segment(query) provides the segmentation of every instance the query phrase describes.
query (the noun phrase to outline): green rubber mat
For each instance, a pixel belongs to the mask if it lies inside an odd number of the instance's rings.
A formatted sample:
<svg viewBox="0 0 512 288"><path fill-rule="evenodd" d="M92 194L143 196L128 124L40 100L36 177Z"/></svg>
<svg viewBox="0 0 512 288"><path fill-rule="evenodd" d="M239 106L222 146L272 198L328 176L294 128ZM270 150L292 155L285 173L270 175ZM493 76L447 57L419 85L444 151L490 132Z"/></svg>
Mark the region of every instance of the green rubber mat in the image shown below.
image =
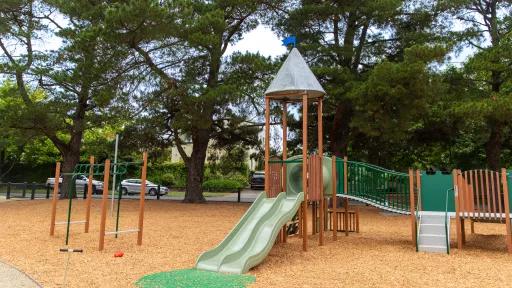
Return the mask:
<svg viewBox="0 0 512 288"><path fill-rule="evenodd" d="M170 287L189 288L203 287L214 288L242 288L255 281L255 276L249 275L225 274L214 272L192 269L186 269L182 270L175 270L167 272L157 273L144 276L136 282L136 285L141 288L166 288Z"/></svg>

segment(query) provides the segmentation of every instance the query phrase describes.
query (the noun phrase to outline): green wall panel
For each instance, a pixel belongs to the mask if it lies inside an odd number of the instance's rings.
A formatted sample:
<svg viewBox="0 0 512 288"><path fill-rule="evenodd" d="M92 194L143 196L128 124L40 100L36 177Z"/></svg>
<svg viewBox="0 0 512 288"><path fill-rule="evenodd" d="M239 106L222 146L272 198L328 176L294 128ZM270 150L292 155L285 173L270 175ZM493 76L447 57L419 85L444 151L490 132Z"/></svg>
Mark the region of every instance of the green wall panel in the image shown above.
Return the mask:
<svg viewBox="0 0 512 288"><path fill-rule="evenodd" d="M453 188L453 179L451 174L442 174L439 170L435 174L429 175L425 171L421 171L421 191L422 211L431 211L444 212L446 205L446 190ZM454 199L454 195L453 191L449 191L448 200L448 212L455 212Z"/></svg>

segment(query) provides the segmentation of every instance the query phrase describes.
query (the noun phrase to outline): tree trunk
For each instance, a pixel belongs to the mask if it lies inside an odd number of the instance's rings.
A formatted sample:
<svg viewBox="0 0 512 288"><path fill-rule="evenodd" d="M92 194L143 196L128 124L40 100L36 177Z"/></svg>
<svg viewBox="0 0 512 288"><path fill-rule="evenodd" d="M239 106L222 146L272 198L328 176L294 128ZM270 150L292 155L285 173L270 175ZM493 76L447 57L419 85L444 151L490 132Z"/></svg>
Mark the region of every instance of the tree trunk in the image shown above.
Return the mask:
<svg viewBox="0 0 512 288"><path fill-rule="evenodd" d="M72 173L75 167L79 163L80 157L79 149L74 151L70 151L66 153L63 153L63 160L61 169L61 173ZM76 183L72 183L73 177L72 175L62 175L62 180L63 178L61 189L61 199L67 199L71 197L76 198L76 189L72 186L76 187ZM55 179L55 183L58 183L59 179Z"/></svg>
<svg viewBox="0 0 512 288"><path fill-rule="evenodd" d="M74 134L71 135L71 139L69 143L66 147L66 151L61 151L63 158L61 173L72 173L76 165L79 164L80 158L80 151L83 133L81 128L81 124L83 121L83 119L79 120L75 120L75 122L81 122L77 125L80 129L75 130ZM73 175L64 175L63 179L61 191L61 198L65 198L76 197L76 183L71 183L73 179ZM58 181L58 179L55 180Z"/></svg>
<svg viewBox="0 0 512 288"><path fill-rule="evenodd" d="M500 159L502 147L503 126L502 123L491 123L491 132L488 140L485 147L487 159L487 164L489 169L496 171L500 168Z"/></svg>
<svg viewBox="0 0 512 288"><path fill-rule="evenodd" d="M202 186L204 175L204 167L206 158L206 154L210 137L210 131L206 129L202 129L195 132L192 137L193 146L192 153L186 163L187 169L187 184L185 196L183 202L188 203L200 203L205 201Z"/></svg>
<svg viewBox="0 0 512 288"><path fill-rule="evenodd" d="M349 126L353 113L351 104L347 102L343 102L338 104L335 111L335 115L333 120L332 129L329 136L330 138L330 151L338 157L342 157L347 155L348 144L349 142L350 126Z"/></svg>

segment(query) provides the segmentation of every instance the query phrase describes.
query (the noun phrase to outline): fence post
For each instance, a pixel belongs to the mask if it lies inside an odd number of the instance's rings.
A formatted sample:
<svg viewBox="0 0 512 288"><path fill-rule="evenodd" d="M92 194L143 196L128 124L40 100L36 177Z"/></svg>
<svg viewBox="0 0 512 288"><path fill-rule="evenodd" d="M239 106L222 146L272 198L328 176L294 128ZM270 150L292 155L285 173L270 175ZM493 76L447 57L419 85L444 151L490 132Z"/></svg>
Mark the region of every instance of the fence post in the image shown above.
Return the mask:
<svg viewBox="0 0 512 288"><path fill-rule="evenodd" d="M83 197L83 199L86 199L87 197L88 184L84 184Z"/></svg>
<svg viewBox="0 0 512 288"><path fill-rule="evenodd" d="M237 190L238 196L237 194L238 199L237 197L237 202L240 203L241 201L241 188L238 188Z"/></svg>
<svg viewBox="0 0 512 288"><path fill-rule="evenodd" d="M157 187L157 200L160 200L160 192L161 188L160 183Z"/></svg>
<svg viewBox="0 0 512 288"><path fill-rule="evenodd" d="M50 193L50 185L48 182L46 185L46 199L49 199Z"/></svg>
<svg viewBox="0 0 512 288"><path fill-rule="evenodd" d="M25 182L23 183L22 194L22 198L25 198L26 194L27 184L27 182Z"/></svg>
<svg viewBox="0 0 512 288"><path fill-rule="evenodd" d="M35 199L35 197L36 183L34 182L32 182L31 196L30 199L33 200Z"/></svg>
<svg viewBox="0 0 512 288"><path fill-rule="evenodd" d="M9 182L8 181L7 186L6 199L10 199L11 187L11 183Z"/></svg>

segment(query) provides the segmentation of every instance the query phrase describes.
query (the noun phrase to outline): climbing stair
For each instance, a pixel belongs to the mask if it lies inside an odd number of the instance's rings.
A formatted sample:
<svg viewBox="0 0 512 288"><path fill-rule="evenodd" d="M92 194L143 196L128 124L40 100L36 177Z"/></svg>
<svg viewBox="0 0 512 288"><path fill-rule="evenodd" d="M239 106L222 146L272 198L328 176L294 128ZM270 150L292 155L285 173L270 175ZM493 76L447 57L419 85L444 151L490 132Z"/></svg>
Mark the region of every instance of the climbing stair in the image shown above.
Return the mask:
<svg viewBox="0 0 512 288"><path fill-rule="evenodd" d="M450 217L444 213L426 212L420 212L418 238L418 251L440 253L449 253L449 237Z"/></svg>

